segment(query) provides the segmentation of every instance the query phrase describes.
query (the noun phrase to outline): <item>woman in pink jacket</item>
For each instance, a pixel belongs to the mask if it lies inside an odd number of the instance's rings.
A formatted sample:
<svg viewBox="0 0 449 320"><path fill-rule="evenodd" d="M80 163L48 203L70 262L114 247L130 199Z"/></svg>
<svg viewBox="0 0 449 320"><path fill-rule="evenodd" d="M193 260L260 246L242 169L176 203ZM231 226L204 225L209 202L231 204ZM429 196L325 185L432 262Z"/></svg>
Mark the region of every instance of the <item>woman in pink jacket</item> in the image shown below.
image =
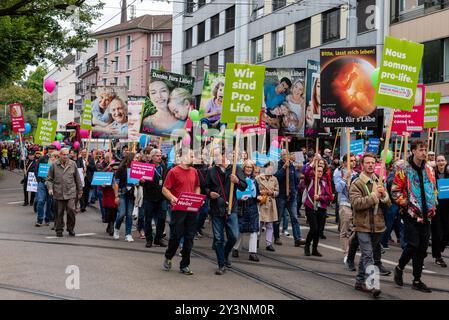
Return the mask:
<svg viewBox="0 0 449 320"><path fill-rule="evenodd" d="M317 251L319 239L319 235L321 227L325 223L327 207L332 199L333 195L327 178L323 173L324 168L319 166L316 169L317 170L318 182L317 194L315 196L315 186L314 188L315 179L315 159L309 168L307 168L305 174L305 181L306 189L304 192L304 198L305 212L310 229L306 239L305 249L305 255L310 257L310 245L313 239L312 251L312 255L320 257L323 255Z"/></svg>

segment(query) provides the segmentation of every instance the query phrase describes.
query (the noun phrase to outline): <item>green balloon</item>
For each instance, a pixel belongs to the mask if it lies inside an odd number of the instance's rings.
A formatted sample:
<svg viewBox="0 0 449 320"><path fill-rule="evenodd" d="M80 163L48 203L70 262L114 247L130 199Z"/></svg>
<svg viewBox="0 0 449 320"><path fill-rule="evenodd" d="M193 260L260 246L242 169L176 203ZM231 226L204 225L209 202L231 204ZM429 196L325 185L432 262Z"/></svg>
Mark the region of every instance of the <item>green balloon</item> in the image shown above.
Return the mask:
<svg viewBox="0 0 449 320"><path fill-rule="evenodd" d="M198 122L199 120L199 114L198 110L191 110L189 113L189 117L192 122Z"/></svg>
<svg viewBox="0 0 449 320"><path fill-rule="evenodd" d="M393 154L391 150L388 150L386 156L386 164L389 164L392 160L393 158ZM384 151L382 151L381 153L381 157L382 159L384 155Z"/></svg>
<svg viewBox="0 0 449 320"><path fill-rule="evenodd" d="M380 68L376 68L373 72L371 77L372 85L375 88L377 88L378 83L379 79L379 74Z"/></svg>
<svg viewBox="0 0 449 320"><path fill-rule="evenodd" d="M63 134L59 133L56 135L56 139L59 141L62 141L64 137Z"/></svg>

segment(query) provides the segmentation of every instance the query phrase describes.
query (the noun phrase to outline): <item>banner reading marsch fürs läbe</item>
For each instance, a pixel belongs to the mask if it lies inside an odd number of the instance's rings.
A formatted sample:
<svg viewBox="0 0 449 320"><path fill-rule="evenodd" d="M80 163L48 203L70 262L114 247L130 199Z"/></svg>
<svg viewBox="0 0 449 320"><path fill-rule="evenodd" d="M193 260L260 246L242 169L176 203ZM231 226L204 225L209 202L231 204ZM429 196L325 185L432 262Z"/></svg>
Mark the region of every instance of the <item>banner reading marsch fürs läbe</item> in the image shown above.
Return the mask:
<svg viewBox="0 0 449 320"><path fill-rule="evenodd" d="M221 118L221 122L226 123L259 123L260 112L263 101L263 89L265 73L265 67L246 64L238 64L228 63L226 66L226 80L224 90L223 102Z"/></svg>
<svg viewBox="0 0 449 320"><path fill-rule="evenodd" d="M54 141L57 128L57 121L55 120L51 120L43 118L39 118L38 121L38 126L35 135L34 139L34 143L36 144L43 145L41 146L49 145Z"/></svg>
<svg viewBox="0 0 449 320"><path fill-rule="evenodd" d="M426 92L425 97L424 121L424 128L436 128L438 127L439 119L439 113L441 94L440 92Z"/></svg>
<svg viewBox="0 0 449 320"><path fill-rule="evenodd" d="M421 44L395 38L391 37L385 37L384 49L379 74L379 79L376 91L375 101L376 105L397 109L411 111L413 107L415 92L419 76L424 46Z"/></svg>

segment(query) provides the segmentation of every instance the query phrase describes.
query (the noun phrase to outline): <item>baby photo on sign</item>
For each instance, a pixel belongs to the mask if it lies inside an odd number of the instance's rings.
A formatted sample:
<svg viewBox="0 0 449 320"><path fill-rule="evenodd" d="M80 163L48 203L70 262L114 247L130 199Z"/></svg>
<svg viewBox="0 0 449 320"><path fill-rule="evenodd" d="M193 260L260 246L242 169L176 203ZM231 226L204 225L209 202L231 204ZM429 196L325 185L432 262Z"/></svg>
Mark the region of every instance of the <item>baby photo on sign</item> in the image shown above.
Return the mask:
<svg viewBox="0 0 449 320"><path fill-rule="evenodd" d="M92 103L92 138L109 138L124 139L128 137L128 119L127 100L126 87L108 86L98 87L96 92L97 98Z"/></svg>
<svg viewBox="0 0 449 320"><path fill-rule="evenodd" d="M194 78L187 75L183 75L157 70L152 70L148 91L148 97L145 101L142 118L141 133L162 136L168 136L179 133L181 136L188 119L189 111L194 108L193 95L192 97Z"/></svg>

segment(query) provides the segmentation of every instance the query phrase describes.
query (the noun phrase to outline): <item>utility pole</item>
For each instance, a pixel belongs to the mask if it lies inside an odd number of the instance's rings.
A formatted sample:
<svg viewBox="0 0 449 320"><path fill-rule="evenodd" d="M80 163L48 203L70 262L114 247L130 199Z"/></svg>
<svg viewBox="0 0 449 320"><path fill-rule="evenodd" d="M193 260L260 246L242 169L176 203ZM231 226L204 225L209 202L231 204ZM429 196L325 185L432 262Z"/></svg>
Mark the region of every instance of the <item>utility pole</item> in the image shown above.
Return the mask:
<svg viewBox="0 0 449 320"><path fill-rule="evenodd" d="M347 47L353 47L357 46L357 17L356 12L357 4L357 0L347 0L346 4L348 12L347 21L346 44ZM348 128L342 128L341 132L340 141L340 150L342 150L340 156L341 158L346 153L347 145L346 140L347 134L346 136L346 131L351 130Z"/></svg>

